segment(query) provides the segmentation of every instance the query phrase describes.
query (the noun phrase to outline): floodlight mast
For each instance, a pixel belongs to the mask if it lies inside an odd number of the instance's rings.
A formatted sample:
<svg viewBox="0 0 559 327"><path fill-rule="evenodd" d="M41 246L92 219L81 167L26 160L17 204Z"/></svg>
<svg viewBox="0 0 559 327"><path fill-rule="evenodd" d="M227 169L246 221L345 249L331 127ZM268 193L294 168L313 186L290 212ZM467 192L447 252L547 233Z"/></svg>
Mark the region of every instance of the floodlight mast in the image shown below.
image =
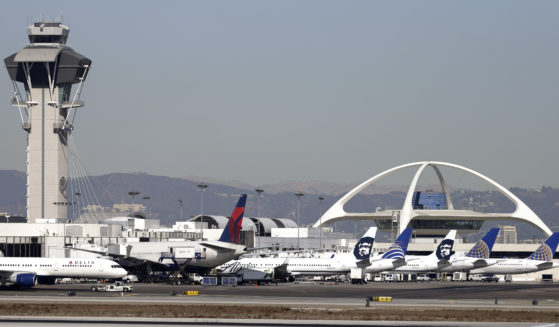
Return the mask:
<svg viewBox="0 0 559 327"><path fill-rule="evenodd" d="M84 106L80 98L82 87L91 66L91 60L76 52L65 44L69 34L69 28L60 22L42 21L29 26L27 30L30 44L4 59L5 66L12 81L15 93L11 104L19 109L23 128L27 133L27 217L29 222L33 222L40 218L46 218L66 221L69 202L68 197L68 137L74 128L73 124L77 108ZM20 93L18 83L23 83L24 95ZM73 84L78 84L76 91L72 94Z"/></svg>

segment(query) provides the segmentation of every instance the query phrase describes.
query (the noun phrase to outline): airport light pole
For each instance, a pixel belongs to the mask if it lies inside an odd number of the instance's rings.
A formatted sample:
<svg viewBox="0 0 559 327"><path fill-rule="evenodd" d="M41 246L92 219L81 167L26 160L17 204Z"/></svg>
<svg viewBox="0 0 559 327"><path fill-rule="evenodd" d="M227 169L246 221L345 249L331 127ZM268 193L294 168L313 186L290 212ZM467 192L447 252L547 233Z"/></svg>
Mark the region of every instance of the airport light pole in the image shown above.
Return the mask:
<svg viewBox="0 0 559 327"><path fill-rule="evenodd" d="M183 217L183 203L182 199L179 199L178 202L179 202L180 212L180 221L182 221Z"/></svg>
<svg viewBox="0 0 559 327"><path fill-rule="evenodd" d="M202 234L203 213L203 195L205 190L208 186L209 185L202 183L200 183L196 186L200 189L201 195L201 208L200 225L200 234Z"/></svg>
<svg viewBox="0 0 559 327"><path fill-rule="evenodd" d="M256 188L255 191L256 192L258 193L258 220L257 218L258 226L258 239L257 247L260 247L260 232L261 224L260 226L261 208L261 196L264 191L264 190L260 188Z"/></svg>
<svg viewBox="0 0 559 327"><path fill-rule="evenodd" d="M149 215L148 212L148 208L151 209L149 206L149 200L152 198L148 196L144 196L142 199L146 201L146 216L152 217L151 216L151 210L149 210Z"/></svg>
<svg viewBox="0 0 559 327"><path fill-rule="evenodd" d="M81 192L75 192L77 203L77 217L81 216L80 215L80 200ZM76 220L76 214L74 214L74 220L75 218ZM73 208L73 213L74 213L74 209Z"/></svg>
<svg viewBox="0 0 559 327"><path fill-rule="evenodd" d="M320 248L322 251L322 224L321 220L322 216L322 202L325 198L325 196L323 195L321 195L318 197L319 201L319 211L320 216L319 220L320 222Z"/></svg>
<svg viewBox="0 0 559 327"><path fill-rule="evenodd" d="M302 192L296 192L295 195L297 198L298 205L297 206L297 250L301 249L300 248L300 197L304 195Z"/></svg>
<svg viewBox="0 0 559 327"><path fill-rule="evenodd" d="M132 204L134 204L134 202L135 196L140 194L140 192L132 190L133 191L129 191L128 193L132 198Z"/></svg>

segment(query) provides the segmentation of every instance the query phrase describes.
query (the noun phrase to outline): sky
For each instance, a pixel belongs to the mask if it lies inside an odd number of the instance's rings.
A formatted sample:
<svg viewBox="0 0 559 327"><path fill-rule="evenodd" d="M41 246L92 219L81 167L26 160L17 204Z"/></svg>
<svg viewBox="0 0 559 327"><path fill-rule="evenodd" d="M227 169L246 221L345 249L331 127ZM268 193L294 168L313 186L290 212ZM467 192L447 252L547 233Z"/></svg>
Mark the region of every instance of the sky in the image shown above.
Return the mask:
<svg viewBox="0 0 559 327"><path fill-rule="evenodd" d="M81 98L86 104L78 113L73 134L90 175L137 171L173 177L192 176L241 181L255 186L285 181L360 182L394 166L424 160L446 161L474 169L508 187L559 186L557 141L559 137L559 1L119 1L22 1L5 3L0 14L0 42L5 58L28 44L25 28L37 17L52 18L62 15L64 23L70 27L69 46L93 61ZM4 66L0 75L0 169L24 170L26 138L16 109L8 103L14 91Z"/></svg>

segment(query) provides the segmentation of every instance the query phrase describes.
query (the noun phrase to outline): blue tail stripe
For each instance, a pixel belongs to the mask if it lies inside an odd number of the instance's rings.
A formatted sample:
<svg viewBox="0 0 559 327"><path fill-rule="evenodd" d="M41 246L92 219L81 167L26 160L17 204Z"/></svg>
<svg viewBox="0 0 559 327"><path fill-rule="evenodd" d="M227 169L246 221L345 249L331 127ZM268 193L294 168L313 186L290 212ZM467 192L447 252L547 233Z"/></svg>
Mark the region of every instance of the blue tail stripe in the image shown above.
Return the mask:
<svg viewBox="0 0 559 327"><path fill-rule="evenodd" d="M401 259L406 255L412 229L407 227L398 237L395 241L383 255L382 258L385 259Z"/></svg>

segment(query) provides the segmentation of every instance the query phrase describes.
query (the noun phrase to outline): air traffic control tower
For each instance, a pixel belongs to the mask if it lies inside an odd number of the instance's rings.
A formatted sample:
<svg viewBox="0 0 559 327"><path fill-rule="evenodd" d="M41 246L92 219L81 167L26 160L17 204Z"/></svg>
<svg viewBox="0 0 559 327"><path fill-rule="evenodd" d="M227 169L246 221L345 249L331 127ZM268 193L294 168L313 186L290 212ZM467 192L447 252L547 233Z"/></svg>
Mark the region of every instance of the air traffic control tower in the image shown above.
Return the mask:
<svg viewBox="0 0 559 327"><path fill-rule="evenodd" d="M76 52L71 48L65 45L69 34L69 28L60 22L36 22L27 28L30 44L4 60L9 76L13 83L15 94L10 103L19 110L23 128L27 133L27 218L30 223L42 218L53 219L59 223L67 218L68 204L68 138L73 128L72 124L78 107L83 107L83 102L79 101L81 91L92 61ZM23 84L24 92L20 92L19 83ZM78 84L73 93L72 88L73 84Z"/></svg>

